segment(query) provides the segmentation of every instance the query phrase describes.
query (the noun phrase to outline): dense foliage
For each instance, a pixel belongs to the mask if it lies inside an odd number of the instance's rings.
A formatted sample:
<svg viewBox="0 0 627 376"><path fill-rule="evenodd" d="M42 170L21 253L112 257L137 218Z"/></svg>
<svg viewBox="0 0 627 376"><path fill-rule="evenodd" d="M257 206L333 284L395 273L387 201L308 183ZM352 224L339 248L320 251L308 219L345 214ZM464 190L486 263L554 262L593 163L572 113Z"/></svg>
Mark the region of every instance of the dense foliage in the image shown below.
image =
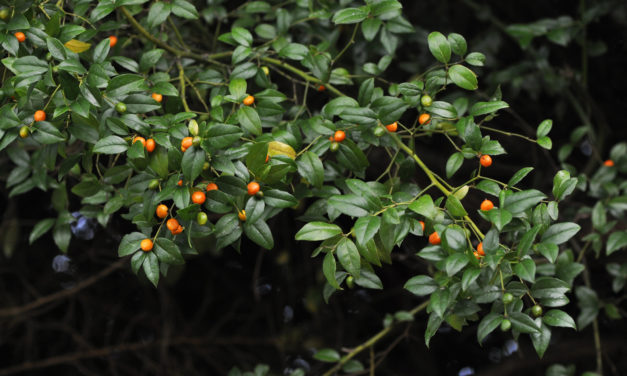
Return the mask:
<svg viewBox="0 0 627 376"><path fill-rule="evenodd" d="M95 224L105 229L118 217L135 228L122 235L117 252L134 272L157 287L163 278L184 272L183 263L194 263L201 249L240 251L248 243L272 250L281 228L273 224L279 216L294 216L299 222L293 253L307 242L316 242L311 257L321 263L324 301L355 286L376 290L385 289L379 271L403 261L394 257L405 243L415 245L411 262L420 264L403 287L417 297L415 307L388 313L380 333L345 353L326 344L312 358L331 364L325 375L360 372L369 366L356 359L399 323L426 319L426 346L443 325L464 332L471 325L480 344L495 330L510 331L514 339L528 336L539 358L545 354L556 331L581 329L594 322L602 307L610 318L622 317L617 304L601 301L590 285L583 256L588 249L605 258L627 247L624 218L627 207L627 143L619 142L595 162L594 171L580 171L567 160L584 137L593 134L589 123L573 130L569 142L558 146L558 168L549 187L529 178L546 164L530 162L506 175L493 173L506 151L500 139L515 136L528 149L553 150L552 119L539 120L531 133L520 134L500 117L510 107L499 86L486 95L477 74L489 58L459 34L434 31L421 35L404 16L398 0L339 1L247 2L235 7L220 1L199 2L134 0L37 2L11 1L0 16L3 74L0 114L0 150L13 162L6 178L10 198L37 190L48 192L56 216L38 219L30 232L29 244L49 236L63 253L70 249L72 238L92 239ZM539 36L564 46L586 27L560 18L505 28L524 50ZM431 61L411 67L405 78L387 68L417 34ZM613 293L624 294L627 266L626 261L607 263ZM441 163L431 164L422 147L437 142ZM577 192L587 196L584 206L567 208L561 203ZM209 37L198 35L199 24L216 27ZM574 291L580 311L574 318L569 307ZM507 85L510 75L491 76L492 83ZM259 365L254 374L264 374L268 368ZM302 367L290 374L304 374Z"/></svg>

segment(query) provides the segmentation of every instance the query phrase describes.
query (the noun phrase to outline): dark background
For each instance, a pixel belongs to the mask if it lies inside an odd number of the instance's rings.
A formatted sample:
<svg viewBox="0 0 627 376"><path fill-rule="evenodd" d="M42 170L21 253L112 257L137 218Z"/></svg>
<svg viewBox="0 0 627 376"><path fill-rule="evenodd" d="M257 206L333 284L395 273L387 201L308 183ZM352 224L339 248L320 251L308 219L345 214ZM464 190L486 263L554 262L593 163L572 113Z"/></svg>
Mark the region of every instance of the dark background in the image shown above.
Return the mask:
<svg viewBox="0 0 627 376"><path fill-rule="evenodd" d="M201 375L225 374L235 365L249 369L258 363L268 363L277 374L300 366L318 375L328 368L311 357L315 349L357 345L381 329L385 314L414 307L422 301L401 288L408 278L427 269L413 254L427 243L424 239L408 239L394 254L395 262L377 271L386 289L380 292L358 288L333 295L328 306L322 299L321 258L310 259L314 244L292 240L301 223L294 220L303 210L288 210L271 221L276 247L267 252L244 240L240 255L230 248L216 254L208 245L198 244L201 255L189 261L179 273L173 273L156 288L131 273L128 260L117 261L117 247L121 236L132 228L117 216L107 230L98 226L93 241L73 238L68 255L71 263L65 272L55 272L51 266L58 253L49 233L29 247L28 234L38 219L56 215L50 204L50 192L35 191L8 200L8 192L0 187L0 213L4 213L2 239L20 232L12 258L0 257L0 374L17 374ZM568 161L580 171L593 172L606 157L612 144L626 139L624 109L627 104L627 12L622 2L608 3L616 8L588 25L588 40L605 42L607 53L589 58L587 88L580 85L581 45L575 40L565 47L552 44L543 37L536 38L525 51L495 23L524 23L566 15L578 19L578 4L570 1L478 2L480 10L467 1L406 1L404 14L418 31L404 40L385 76L393 81L404 81L433 62L425 43L428 31L456 32L466 36L470 50L484 52L488 58L485 68L479 69L479 97L490 98L498 84L511 109L494 121L501 128L534 137L536 125L546 118L553 118L553 150L547 151L513 138L497 136L508 151L489 171L495 177L508 178L522 166L536 166L536 172L524 183L545 191L550 190L553 175L559 168L556 149L569 140L571 130L583 123L565 92L572 92L589 116L595 132L578 144ZM461 369L469 366L479 375L541 375L552 363L575 364L579 373L596 368L592 326L579 333L569 329L553 329L553 340L543 360L539 360L526 336L512 352L511 334L493 332L481 347L476 340L476 322L460 333L444 325L426 348L423 339L426 322L424 312L411 324L401 325L375 347L377 352L393 349L377 370L377 375L458 375ZM599 315L606 375L626 374L625 321L613 321ZM530 69L511 74L502 73L508 68L547 52L549 65L568 90L556 90L540 69ZM421 155L437 171L442 172L451 148L436 138L419 144ZM611 295L611 283L602 264L592 258L589 262L594 289ZM581 193L565 205L589 204ZM574 318L578 314L573 295L567 308ZM471 171L462 169L452 181L457 184ZM41 298L60 292L43 305ZM467 198L478 205L482 196ZM376 163L368 173L378 176ZM36 301L22 310L9 310ZM8 163L6 157L1 158L4 169ZM357 357L366 364L367 355Z"/></svg>

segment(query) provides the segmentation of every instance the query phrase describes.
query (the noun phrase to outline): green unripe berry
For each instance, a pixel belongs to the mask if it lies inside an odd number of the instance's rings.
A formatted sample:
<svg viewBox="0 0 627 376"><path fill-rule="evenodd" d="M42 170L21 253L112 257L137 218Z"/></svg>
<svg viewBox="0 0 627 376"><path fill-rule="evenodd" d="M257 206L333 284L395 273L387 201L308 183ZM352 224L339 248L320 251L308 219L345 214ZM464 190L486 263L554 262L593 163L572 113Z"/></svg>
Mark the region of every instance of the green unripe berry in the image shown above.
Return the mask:
<svg viewBox="0 0 627 376"><path fill-rule="evenodd" d="M49 52L45 55L45 59L48 61L51 61L52 60L52 56L50 52Z"/></svg>
<svg viewBox="0 0 627 376"><path fill-rule="evenodd" d="M503 295L502 300L504 304L509 304L513 302L514 298L514 296L510 293L506 293L504 294Z"/></svg>
<svg viewBox="0 0 627 376"><path fill-rule="evenodd" d="M192 142L193 146L198 147L200 144L202 139L200 137L196 136L194 138L193 136L193 140Z"/></svg>
<svg viewBox="0 0 627 376"><path fill-rule="evenodd" d="M19 131L19 134L21 138L26 138L29 136L30 132L30 130L28 126L22 126Z"/></svg>
<svg viewBox="0 0 627 376"><path fill-rule="evenodd" d="M4 20L8 19L9 15L9 10L5 8L4 8L0 10L0 19Z"/></svg>
<svg viewBox="0 0 627 376"><path fill-rule="evenodd" d="M354 281L354 277L351 275L349 275L346 279L346 283L349 288L352 289L353 289L355 285Z"/></svg>
<svg viewBox="0 0 627 376"><path fill-rule="evenodd" d="M152 190L154 190L158 188L159 186L159 180L157 179L152 179L149 183L148 188Z"/></svg>
<svg viewBox="0 0 627 376"><path fill-rule="evenodd" d="M335 142L331 142L330 148L329 148L331 152L337 152L337 151L339 148L339 143L334 141Z"/></svg>
<svg viewBox="0 0 627 376"><path fill-rule="evenodd" d="M501 323L500 327L501 331L505 332L511 329L512 324L510 320L506 319L504 319Z"/></svg>
<svg viewBox="0 0 627 376"><path fill-rule="evenodd" d="M78 176L80 173L81 172L80 165L79 163L76 163L70 170L69 172L73 175Z"/></svg>
<svg viewBox="0 0 627 376"><path fill-rule="evenodd" d="M208 217L206 213L201 211L197 215L197 223L202 226L206 224L208 220Z"/></svg>
<svg viewBox="0 0 627 376"><path fill-rule="evenodd" d="M534 317L538 317L542 315L543 311L541 306L537 304L531 308L531 312Z"/></svg>
<svg viewBox="0 0 627 376"><path fill-rule="evenodd" d="M199 132L199 128L198 124L196 120L193 119L189 121L188 125L188 129L189 133L193 136L197 136Z"/></svg>
<svg viewBox="0 0 627 376"><path fill-rule="evenodd" d="M373 132L376 137L380 137L384 135L385 133L385 129L382 127L379 126L375 128Z"/></svg>
<svg viewBox="0 0 627 376"><path fill-rule="evenodd" d="M115 110L119 113L124 113L127 111L127 107L125 103L121 102L118 102L115 106Z"/></svg>
<svg viewBox="0 0 627 376"><path fill-rule="evenodd" d="M428 107L432 105L432 98L427 94L426 94L421 97L421 103L424 107Z"/></svg>
<svg viewBox="0 0 627 376"><path fill-rule="evenodd" d="M203 165L202 169L205 171L209 169L210 167L210 166L209 162L204 162Z"/></svg>

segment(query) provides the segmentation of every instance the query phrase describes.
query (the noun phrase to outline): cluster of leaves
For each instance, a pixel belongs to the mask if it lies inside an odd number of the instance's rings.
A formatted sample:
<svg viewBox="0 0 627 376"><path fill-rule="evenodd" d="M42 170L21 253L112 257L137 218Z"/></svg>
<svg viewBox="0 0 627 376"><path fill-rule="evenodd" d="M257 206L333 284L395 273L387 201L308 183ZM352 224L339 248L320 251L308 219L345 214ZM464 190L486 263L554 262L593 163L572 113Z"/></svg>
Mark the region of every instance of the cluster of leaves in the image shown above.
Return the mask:
<svg viewBox="0 0 627 376"><path fill-rule="evenodd" d="M70 244L71 203L80 198L80 214L105 226L116 213L139 229L122 237L118 256L129 256L133 272L143 272L156 287L161 276L196 252L193 239L211 237L217 249L229 246L239 249L243 236L269 250L275 244L269 221L279 213L306 200L311 203L299 219L306 222L295 239L322 242L311 257L322 256L326 300L346 282L374 289L384 288L374 269L392 261L392 252L408 237L437 233L440 239L416 254L435 268L433 273L414 276L404 287L416 295L429 297L426 344L444 322L459 330L470 321L479 321L478 341L509 321L515 335L529 334L540 357L546 351L553 327L575 327L575 322L564 310L575 277L584 269L570 250L559 251L581 228L575 223L558 221L558 204L582 182L563 169L555 176L552 196L518 185L534 169L526 166L504 183L489 177L478 161L479 156L505 154L503 146L489 135L504 132L488 125L508 104L497 94L490 102L478 101L460 90L474 91L480 86L473 68L483 66L485 55L468 51L465 39L458 34L429 33L427 45L437 64L411 81L377 86L398 45L398 34L412 32L412 27L401 15L401 3L396 0L371 0L350 8L351 1L329 4L248 2L228 14L220 2L199 11L186 0L146 4L145 0L111 1L77 1L70 10L59 4L17 1L11 5L10 19L0 22L4 72L0 113L0 147L17 166L6 180L13 197L36 188L52 192L52 203L59 216L40 220L30 235L31 243L52 229L53 241L66 253ZM464 164L477 166L464 184L454 186L423 163L415 143L435 136L449 140L452 152L446 164L446 179L455 175ZM202 19L209 24L233 17L230 31L214 36L221 49L205 55L189 47L182 36L194 34L188 23ZM386 54L352 72L335 64L355 40L360 27L365 41L374 41L377 34ZM614 225L604 217L606 207L622 212L625 208L623 196L605 201L594 209L596 231L588 238L593 247ZM599 197L618 196L626 187L610 185L617 168L600 169L594 181ZM469 210L463 202L467 195L488 195L498 204L490 211ZM387 154L387 168L374 180L366 172L374 150ZM536 138L528 140L551 150L550 119L537 126ZM336 95L320 108L310 108L307 98L315 89ZM338 42L339 26L354 25L353 35L343 48ZM625 232L611 235L608 254L625 246ZM185 227L181 234L168 233L163 225L173 217ZM134 30L121 36L114 47L107 35L127 24ZM336 350L324 349L316 358L334 363L341 360ZM157 146L153 152L133 140L138 136L153 139ZM169 206L168 217L156 218L154 209L163 202ZM611 267L621 288L625 283L624 267ZM428 185L418 185L413 171L418 167L428 179ZM251 195L246 188L251 180L261 184L261 192ZM152 252L139 250L142 239L154 239ZM191 194L206 190L205 202L192 203ZM625 161L625 145L615 148L615 161ZM49 121L33 121L35 110L45 110ZM185 137L194 137L194 145L183 150L179 147ZM24 31L27 40L19 44L11 32ZM340 215L353 226L347 232L338 225ZM473 252L480 241L487 255L477 258ZM196 220L200 212L212 215L208 224ZM385 131L386 124L399 123L399 132ZM30 137L18 138L20 128L27 125ZM549 309L544 313L530 314L536 304ZM430 122L419 125L419 114L430 114ZM163 104L150 97L153 92L167 97ZM333 140L336 131L346 132L346 140ZM322 42L315 44L307 39L322 34ZM299 87L290 99L286 94L292 85ZM489 313L482 314L481 304L490 304ZM215 183L219 189L206 191L207 184ZM242 103L251 94L255 105ZM301 29L306 33L302 40L295 39ZM355 98L342 93L356 91Z"/></svg>

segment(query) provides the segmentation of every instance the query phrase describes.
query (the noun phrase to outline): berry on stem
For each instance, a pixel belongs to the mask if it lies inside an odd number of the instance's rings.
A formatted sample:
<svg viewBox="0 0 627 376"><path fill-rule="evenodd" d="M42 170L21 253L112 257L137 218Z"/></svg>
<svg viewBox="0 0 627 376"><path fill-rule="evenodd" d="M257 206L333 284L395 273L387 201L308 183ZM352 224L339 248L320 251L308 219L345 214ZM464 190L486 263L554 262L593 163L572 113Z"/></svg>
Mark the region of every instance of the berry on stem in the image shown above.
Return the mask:
<svg viewBox="0 0 627 376"><path fill-rule="evenodd" d="M244 221L246 221L246 214L245 210L242 210L238 212L238 216L239 220L243 222Z"/></svg>
<svg viewBox="0 0 627 376"><path fill-rule="evenodd" d="M137 136L133 138L132 144L139 141L144 147L146 144L146 139L140 136Z"/></svg>
<svg viewBox="0 0 627 376"><path fill-rule="evenodd" d="M252 196L258 193L260 189L260 187L259 183L253 181L249 183L248 182L247 189L248 194Z"/></svg>
<svg viewBox="0 0 627 376"><path fill-rule="evenodd" d="M146 140L145 145L146 150L151 153L152 152L155 150L156 146L155 140L151 138L150 138Z"/></svg>
<svg viewBox="0 0 627 376"><path fill-rule="evenodd" d="M205 202L206 198L206 196L204 192L200 191L196 191L192 194L191 198L192 202L196 204L201 204L201 205Z"/></svg>
<svg viewBox="0 0 627 376"><path fill-rule="evenodd" d="M437 232L433 232L433 233L429 235L429 240L428 238L429 243L433 245L437 245L441 243L441 239L438 233Z"/></svg>
<svg viewBox="0 0 627 376"><path fill-rule="evenodd" d="M180 226L179 222L175 218L171 218L166 222L166 226L170 231L174 233Z"/></svg>
<svg viewBox="0 0 627 376"><path fill-rule="evenodd" d="M217 184L216 184L212 182L207 184L206 189L207 191L218 190L218 188Z"/></svg>
<svg viewBox="0 0 627 376"><path fill-rule="evenodd" d="M145 252L151 251L153 248L153 242L151 239L147 238L145 239L143 239L140 244L141 249Z"/></svg>
<svg viewBox="0 0 627 376"><path fill-rule="evenodd" d="M394 122L386 126L386 129L390 132L396 132L398 128L398 123L396 122Z"/></svg>
<svg viewBox="0 0 627 376"><path fill-rule="evenodd" d="M46 113L42 110L37 110L34 115L34 120L35 122L44 121L46 118Z"/></svg>
<svg viewBox="0 0 627 376"><path fill-rule="evenodd" d="M486 167L486 168L492 165L492 158L488 155L482 155L480 158L480 162L481 166Z"/></svg>
<svg viewBox="0 0 627 376"><path fill-rule="evenodd" d="M609 159L603 162L604 167L605 166L610 167L614 166L614 161L610 159Z"/></svg>
<svg viewBox="0 0 627 376"><path fill-rule="evenodd" d="M247 106L251 106L254 102L255 100L254 96L250 95L249 95L243 100L243 104Z"/></svg>
<svg viewBox="0 0 627 376"><path fill-rule="evenodd" d="M485 199L484 200L480 206L481 211L489 211L489 210L493 209L494 205L491 200Z"/></svg>
<svg viewBox="0 0 627 376"><path fill-rule="evenodd" d="M431 116L428 114L426 113L424 113L420 115L418 120L420 125L423 125L429 123Z"/></svg>
<svg viewBox="0 0 627 376"><path fill-rule="evenodd" d="M117 44L118 38L115 36L109 36L109 43L111 48L112 48Z"/></svg>
<svg viewBox="0 0 627 376"><path fill-rule="evenodd" d="M480 242L477 246L477 253L481 256L485 256L485 251L484 251L482 242Z"/></svg>
<svg viewBox="0 0 627 376"><path fill-rule="evenodd" d="M167 217L168 213L169 210L167 206L163 204L159 204L156 209L156 213L157 217L162 219L166 217Z"/></svg>
<svg viewBox="0 0 627 376"><path fill-rule="evenodd" d="M28 126L22 126L20 129L19 134L21 138L27 138L29 135L30 131Z"/></svg>
<svg viewBox="0 0 627 376"><path fill-rule="evenodd" d="M333 137L333 141L338 142L342 142L346 137L346 135L345 131L341 130L337 130L334 135Z"/></svg>
<svg viewBox="0 0 627 376"><path fill-rule="evenodd" d="M26 40L26 37L24 33L22 32L17 32L13 34L17 39L20 44Z"/></svg>
<svg viewBox="0 0 627 376"><path fill-rule="evenodd" d="M163 96L162 94L156 93L152 93L151 97L157 102L162 102Z"/></svg>

